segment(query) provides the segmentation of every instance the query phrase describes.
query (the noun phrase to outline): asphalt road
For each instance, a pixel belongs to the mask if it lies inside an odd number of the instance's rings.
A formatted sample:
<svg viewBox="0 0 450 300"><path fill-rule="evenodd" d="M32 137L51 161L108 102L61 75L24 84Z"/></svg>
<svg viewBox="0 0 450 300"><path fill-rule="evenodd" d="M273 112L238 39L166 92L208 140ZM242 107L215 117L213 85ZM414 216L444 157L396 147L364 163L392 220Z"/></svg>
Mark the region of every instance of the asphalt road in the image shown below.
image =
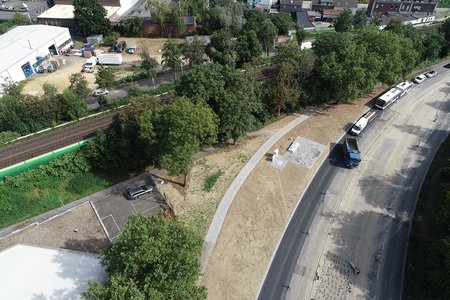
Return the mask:
<svg viewBox="0 0 450 300"><path fill-rule="evenodd" d="M414 88L405 96L383 111L379 111L381 116L368 127L359 138L363 159L359 169L349 170L342 167L341 146L334 147L325 163L321 166L302 199L281 241L259 295L259 299L326 299L334 295L341 299L401 299L404 261L408 238L410 219L413 214L416 199L420 186L435 152L450 130L450 105L448 100L449 86L445 78L450 76L448 69L438 68L439 75ZM360 275L347 274L345 270L348 262L353 262L361 271ZM345 291L339 291L340 286L345 284ZM335 263L328 258L335 257ZM346 285L351 281L351 289Z"/></svg>

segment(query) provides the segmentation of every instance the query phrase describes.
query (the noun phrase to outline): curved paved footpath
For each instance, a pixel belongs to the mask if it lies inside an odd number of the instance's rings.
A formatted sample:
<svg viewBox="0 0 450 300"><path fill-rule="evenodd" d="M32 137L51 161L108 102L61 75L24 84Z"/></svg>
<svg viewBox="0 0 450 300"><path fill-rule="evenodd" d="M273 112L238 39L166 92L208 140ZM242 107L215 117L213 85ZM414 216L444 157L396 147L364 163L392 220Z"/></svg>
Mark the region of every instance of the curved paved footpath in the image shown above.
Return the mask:
<svg viewBox="0 0 450 300"><path fill-rule="evenodd" d="M213 250L228 211L235 197L248 176L264 156L273 146L280 139L291 130L310 117L306 115L301 115L292 121L270 137L251 158L234 180L228 189L220 203L208 230L202 252L201 260L202 262L202 271L204 271L210 256Z"/></svg>

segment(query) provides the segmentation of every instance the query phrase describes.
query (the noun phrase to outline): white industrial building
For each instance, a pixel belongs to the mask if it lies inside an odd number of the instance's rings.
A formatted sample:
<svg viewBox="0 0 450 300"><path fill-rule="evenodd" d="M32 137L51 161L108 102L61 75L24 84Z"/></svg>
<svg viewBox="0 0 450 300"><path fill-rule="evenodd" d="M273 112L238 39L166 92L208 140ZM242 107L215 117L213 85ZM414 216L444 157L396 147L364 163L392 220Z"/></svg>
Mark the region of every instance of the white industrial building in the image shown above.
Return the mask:
<svg viewBox="0 0 450 300"><path fill-rule="evenodd" d="M13 82L18 82L24 80L36 72L36 68L44 61L52 55L57 55L66 50L73 44L68 28L43 25L26 25L24 26L18 26L12 29L0 36L0 85L7 84Z"/></svg>

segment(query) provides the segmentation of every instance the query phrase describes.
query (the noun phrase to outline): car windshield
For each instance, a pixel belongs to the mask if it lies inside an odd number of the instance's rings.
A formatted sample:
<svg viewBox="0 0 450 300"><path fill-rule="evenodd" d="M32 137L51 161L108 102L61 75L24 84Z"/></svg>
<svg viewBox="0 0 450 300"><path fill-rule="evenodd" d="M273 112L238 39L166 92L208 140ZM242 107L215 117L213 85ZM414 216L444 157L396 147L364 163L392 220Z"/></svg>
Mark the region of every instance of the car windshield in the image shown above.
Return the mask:
<svg viewBox="0 0 450 300"><path fill-rule="evenodd" d="M379 106L384 107L386 105L386 101L384 100L379 99L376 104Z"/></svg>
<svg viewBox="0 0 450 300"><path fill-rule="evenodd" d="M360 131L361 130L360 126L356 125L354 125L353 128L355 131Z"/></svg>

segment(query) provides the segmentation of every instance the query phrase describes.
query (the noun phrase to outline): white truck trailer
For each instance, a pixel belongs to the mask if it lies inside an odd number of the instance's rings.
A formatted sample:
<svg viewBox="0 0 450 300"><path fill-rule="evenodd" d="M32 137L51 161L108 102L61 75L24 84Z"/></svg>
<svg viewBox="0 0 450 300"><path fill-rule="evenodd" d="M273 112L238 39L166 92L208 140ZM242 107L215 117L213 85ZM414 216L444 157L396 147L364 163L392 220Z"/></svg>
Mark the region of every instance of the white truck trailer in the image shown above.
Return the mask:
<svg viewBox="0 0 450 300"><path fill-rule="evenodd" d="M96 58L98 58L98 63L104 65L104 64L111 65L118 65L122 64L122 54L103 54L105 55L100 55Z"/></svg>
<svg viewBox="0 0 450 300"><path fill-rule="evenodd" d="M367 126L370 122L371 122L378 116L376 112L374 111L370 111L366 113L352 126L350 133L354 135L359 135Z"/></svg>

